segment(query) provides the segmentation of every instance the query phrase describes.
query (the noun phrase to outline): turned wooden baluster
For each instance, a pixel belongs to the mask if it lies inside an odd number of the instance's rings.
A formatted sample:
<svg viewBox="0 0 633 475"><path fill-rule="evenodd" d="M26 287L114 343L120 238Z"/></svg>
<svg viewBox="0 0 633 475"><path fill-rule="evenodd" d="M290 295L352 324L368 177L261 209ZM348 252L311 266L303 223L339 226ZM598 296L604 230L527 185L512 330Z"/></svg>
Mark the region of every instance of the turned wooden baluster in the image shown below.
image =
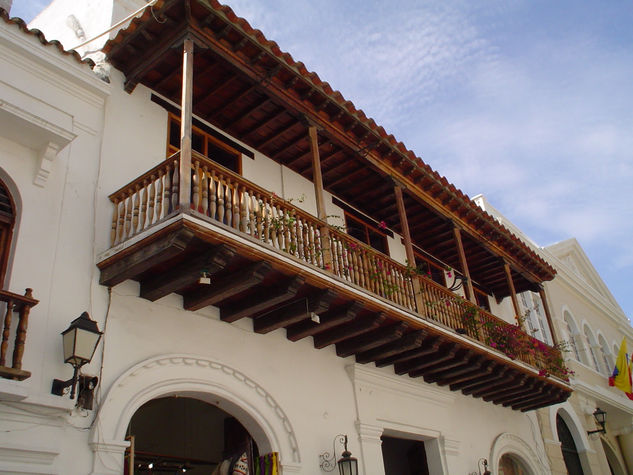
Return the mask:
<svg viewBox="0 0 633 475"><path fill-rule="evenodd" d="M270 233L270 242L274 247L278 247L278 239L279 223L277 210L273 203L273 199L270 200L269 211Z"/></svg>
<svg viewBox="0 0 633 475"><path fill-rule="evenodd" d="M178 163L175 163L174 168L172 182L172 186L171 205L170 210L173 211L179 208L179 203L180 177L180 173ZM183 212L185 210L180 210Z"/></svg>
<svg viewBox="0 0 633 475"><path fill-rule="evenodd" d="M171 165L168 165L164 177L163 194L162 211L162 215L159 217L161 218L168 215L171 211L171 198L172 188L171 184L172 172Z"/></svg>
<svg viewBox="0 0 633 475"><path fill-rule="evenodd" d="M22 368L22 359L24 351L28 324L28 319L30 311L30 305L25 303L20 310L19 315L19 321L16 333L13 355L13 362L12 367L18 370ZM27 288L24 296L30 299L32 298L32 289Z"/></svg>
<svg viewBox="0 0 633 475"><path fill-rule="evenodd" d="M163 176L163 172L159 170L157 179L155 182L155 187L152 191L152 201L150 204L155 207L153 212L151 213L153 222L161 220L163 192L162 190Z"/></svg>
<svg viewBox="0 0 633 475"><path fill-rule="evenodd" d="M232 228L239 230L240 228L240 205L239 184L240 183L236 182L233 187L232 195L233 211L233 219Z"/></svg>
<svg viewBox="0 0 633 475"><path fill-rule="evenodd" d="M292 231L293 227L292 224L293 220L292 213L294 212L287 209L286 208L284 216L285 220L284 226L285 224L285 233L284 237L285 241L285 245L288 251L294 254L292 251L292 248L294 241L292 237Z"/></svg>
<svg viewBox="0 0 633 475"><path fill-rule="evenodd" d="M133 208L134 190L132 189L128 189L129 195L126 201L127 203L127 209L125 217L125 239L129 238L132 234L131 229L132 231L132 222Z"/></svg>
<svg viewBox="0 0 633 475"><path fill-rule="evenodd" d="M207 166L205 163L202 170L202 179L201 183L202 191L202 205L201 210L204 215L209 215L209 176Z"/></svg>
<svg viewBox="0 0 633 475"><path fill-rule="evenodd" d="M222 223L224 222L225 207L224 200L225 193L224 189L225 185L221 179L221 177L218 177L217 186L217 220Z"/></svg>
<svg viewBox="0 0 633 475"><path fill-rule="evenodd" d="M308 244L308 262L314 264L315 264L315 252L314 229L311 223L307 223L306 229L307 233L307 238L306 240Z"/></svg>
<svg viewBox="0 0 633 475"><path fill-rule="evenodd" d="M216 219L217 211L217 189L218 183L217 185L216 179L215 170L211 170L211 176L209 182L209 192L210 202L209 211L209 215L212 219Z"/></svg>
<svg viewBox="0 0 633 475"><path fill-rule="evenodd" d="M118 243L117 236L117 225L119 210L119 202L116 198L113 202L113 218L112 220L110 237L111 247Z"/></svg>
<svg viewBox="0 0 633 475"><path fill-rule="evenodd" d="M149 184L147 179L144 179L142 187L141 206L139 227L139 231L144 230L148 224L146 224L148 216L147 216L149 196Z"/></svg>
<svg viewBox="0 0 633 475"><path fill-rule="evenodd" d="M121 201L119 207L119 217L117 229L118 233L117 242L119 243L124 240L125 224L126 202L126 197L124 193L121 196Z"/></svg>
<svg viewBox="0 0 633 475"><path fill-rule="evenodd" d="M154 222L155 204L156 183L156 179L155 175L151 175L149 185L148 192L147 215L147 227L151 226Z"/></svg>
<svg viewBox="0 0 633 475"><path fill-rule="evenodd" d="M302 220L300 216L297 216L295 223L295 238L297 257L303 259L304 257L303 230L302 229Z"/></svg>
<svg viewBox="0 0 633 475"><path fill-rule="evenodd" d="M225 193L225 224L231 226L232 222L232 183L229 177L226 178Z"/></svg>
<svg viewBox="0 0 633 475"><path fill-rule="evenodd" d="M10 300L5 304L7 305L6 312L4 320L4 325L2 335L2 341L0 345L0 366L5 366L6 362L6 358L8 343L10 336L10 328L11 326L13 309L14 305L12 300Z"/></svg>
<svg viewBox="0 0 633 475"><path fill-rule="evenodd" d="M140 186L136 185L133 191L133 206L131 228L130 237L138 232L139 217L140 205L140 197L139 199L140 192L139 187Z"/></svg>
<svg viewBox="0 0 633 475"><path fill-rule="evenodd" d="M249 217L248 202L249 196L245 187L243 186L239 189L240 212L240 226L239 228L241 232L247 233L249 226L248 227Z"/></svg>
<svg viewBox="0 0 633 475"><path fill-rule="evenodd" d="M256 216L256 199L252 191L248 190L246 192L246 200L248 211L248 231L251 236L255 236L257 234L256 221L257 217Z"/></svg>
<svg viewBox="0 0 633 475"><path fill-rule="evenodd" d="M200 207L200 187L199 166L199 161L195 160L192 164L192 187L191 206L194 210L199 211Z"/></svg>

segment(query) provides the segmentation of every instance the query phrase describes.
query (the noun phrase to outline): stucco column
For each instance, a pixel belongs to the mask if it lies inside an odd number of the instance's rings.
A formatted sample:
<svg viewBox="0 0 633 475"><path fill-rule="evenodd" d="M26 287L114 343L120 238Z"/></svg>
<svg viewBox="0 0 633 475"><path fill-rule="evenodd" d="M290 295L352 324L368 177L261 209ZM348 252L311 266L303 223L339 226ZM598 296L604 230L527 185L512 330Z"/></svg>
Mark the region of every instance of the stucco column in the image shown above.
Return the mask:
<svg viewBox="0 0 633 475"><path fill-rule="evenodd" d="M383 428L379 426L357 423L361 452L359 472L365 475L385 475L382 451L382 441L381 439Z"/></svg>
<svg viewBox="0 0 633 475"><path fill-rule="evenodd" d="M93 442L90 445L94 454L93 463L93 469L90 475L121 475L124 471L124 457L125 451L129 445L129 441L103 441L101 442Z"/></svg>
<svg viewBox="0 0 633 475"><path fill-rule="evenodd" d="M620 434L617 438L620 448L620 450L623 456L627 469L630 474L633 474L633 429L629 429L627 433Z"/></svg>

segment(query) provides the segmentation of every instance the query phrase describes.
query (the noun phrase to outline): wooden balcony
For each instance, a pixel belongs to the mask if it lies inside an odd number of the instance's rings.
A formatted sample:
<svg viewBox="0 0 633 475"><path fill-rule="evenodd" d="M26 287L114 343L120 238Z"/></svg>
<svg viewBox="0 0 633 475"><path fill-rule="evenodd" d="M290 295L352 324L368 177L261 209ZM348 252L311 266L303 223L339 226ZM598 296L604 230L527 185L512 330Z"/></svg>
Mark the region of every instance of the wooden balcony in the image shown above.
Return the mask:
<svg viewBox="0 0 633 475"><path fill-rule="evenodd" d="M2 340L0 348L0 377L8 379L19 380L24 380L30 377L31 373L22 369L22 359L25 347L28 323L28 318L31 307L37 305L38 301L32 297L32 289L26 289L25 295L21 295L6 291L0 289L0 301L5 303L5 310L3 323ZM12 335L14 336L12 362L11 366L7 366L7 357L9 350L9 346ZM12 326L15 313L18 317L16 324Z"/></svg>
<svg viewBox="0 0 633 475"><path fill-rule="evenodd" d="M516 327L475 306L411 269L380 253L251 182L194 152L192 161L190 209L179 209L179 153L174 155L110 196L114 207L110 248L99 263L102 285L113 286L129 278L140 282L140 297L154 301L172 292L183 295L184 309L197 310L209 305L218 306L222 320L228 323L251 317L255 333L266 333L283 328L292 342L312 335L316 349L335 344L339 357L355 356L357 363L374 363L380 367L393 365L396 373L431 382L521 411L525 411L565 401L570 394L559 351L532 338ZM202 276L210 276L211 284L199 283Z"/></svg>

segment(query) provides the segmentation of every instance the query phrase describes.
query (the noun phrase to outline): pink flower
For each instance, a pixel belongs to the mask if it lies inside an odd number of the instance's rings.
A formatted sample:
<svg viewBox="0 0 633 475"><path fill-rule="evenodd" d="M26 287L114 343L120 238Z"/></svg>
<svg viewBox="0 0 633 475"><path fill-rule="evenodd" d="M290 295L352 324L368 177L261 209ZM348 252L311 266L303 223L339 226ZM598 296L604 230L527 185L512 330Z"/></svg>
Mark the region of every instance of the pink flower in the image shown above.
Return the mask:
<svg viewBox="0 0 633 475"><path fill-rule="evenodd" d="M384 230L384 228L385 230L387 226L385 222L385 221L380 221L379 226L379 228Z"/></svg>
<svg viewBox="0 0 633 475"><path fill-rule="evenodd" d="M448 271L447 275L450 279L452 276L452 272L450 271Z"/></svg>
<svg viewBox="0 0 633 475"><path fill-rule="evenodd" d="M331 268L329 264L325 264L324 268L327 270L330 270Z"/></svg>

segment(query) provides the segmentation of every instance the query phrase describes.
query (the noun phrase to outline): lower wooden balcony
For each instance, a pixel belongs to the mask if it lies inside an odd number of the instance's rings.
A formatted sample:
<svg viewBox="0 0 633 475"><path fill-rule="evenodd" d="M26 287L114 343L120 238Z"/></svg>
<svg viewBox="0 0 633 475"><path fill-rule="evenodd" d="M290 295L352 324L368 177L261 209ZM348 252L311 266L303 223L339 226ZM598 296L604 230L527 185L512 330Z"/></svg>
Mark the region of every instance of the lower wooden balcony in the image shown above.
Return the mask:
<svg viewBox="0 0 633 475"><path fill-rule="evenodd" d="M2 327L2 341L0 345L0 377L15 380L25 380L31 376L30 372L22 369L22 359L25 349L28 324L28 319L31 307L37 305L38 301L32 297L32 289L26 289L24 296L7 291L0 290L0 302L4 302L4 317ZM11 361L8 357L10 347L10 343L13 343L13 349ZM13 318L17 315L17 319Z"/></svg>
<svg viewBox="0 0 633 475"><path fill-rule="evenodd" d="M114 206L110 249L100 257L101 283L110 287L130 278L140 282L140 297L153 301L173 292L183 295L184 309L197 310L210 305L220 308L221 319L229 324L243 318L253 319L253 331L264 334L284 327L291 342L311 336L317 349L334 344L339 357L354 356L358 363L375 363L378 367L393 366L395 373L417 378L523 412L564 401L571 395L560 352L528 336L518 328L477 307L411 269L378 252L280 198L196 153L192 161L190 209L179 209L179 153L176 154L110 196Z"/></svg>

